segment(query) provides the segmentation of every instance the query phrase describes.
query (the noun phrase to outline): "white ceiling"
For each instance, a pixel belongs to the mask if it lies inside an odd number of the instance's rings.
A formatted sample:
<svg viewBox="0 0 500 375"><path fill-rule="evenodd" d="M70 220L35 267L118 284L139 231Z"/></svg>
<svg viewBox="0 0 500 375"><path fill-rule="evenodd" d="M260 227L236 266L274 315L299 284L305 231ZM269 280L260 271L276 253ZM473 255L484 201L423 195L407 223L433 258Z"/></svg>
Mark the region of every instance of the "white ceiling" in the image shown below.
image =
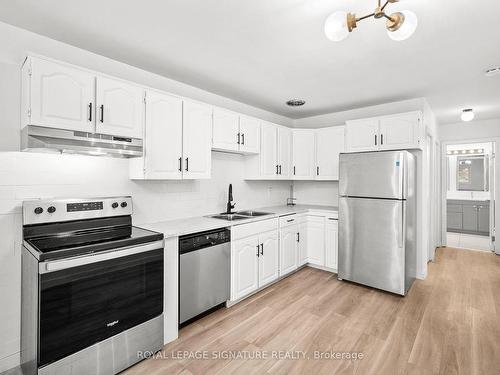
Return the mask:
<svg viewBox="0 0 500 375"><path fill-rule="evenodd" d="M332 43L323 34L323 21L333 11L340 9L354 11L360 16L373 11L377 0L257 0L249 1L227 0L84 0L0 0L0 20L138 67L292 118L298 118L422 96L427 97L441 124L458 121L461 108L473 107L479 119L500 117L500 75L488 79L483 73L488 67L500 65L500 0L451 0L429 1L407 0L388 5L388 10L409 9L418 14L419 26L415 34L405 42L394 42L386 34L383 20L365 20L344 42ZM287 107L284 103L288 98L303 98L308 103L300 109Z"/></svg>

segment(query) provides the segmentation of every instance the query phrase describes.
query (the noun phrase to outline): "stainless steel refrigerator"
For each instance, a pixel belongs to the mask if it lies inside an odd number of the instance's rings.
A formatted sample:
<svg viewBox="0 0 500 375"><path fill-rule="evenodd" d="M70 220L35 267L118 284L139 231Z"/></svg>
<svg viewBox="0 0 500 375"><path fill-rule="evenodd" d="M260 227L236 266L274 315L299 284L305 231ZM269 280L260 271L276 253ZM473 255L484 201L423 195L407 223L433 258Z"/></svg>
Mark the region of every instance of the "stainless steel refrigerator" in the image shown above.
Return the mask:
<svg viewBox="0 0 500 375"><path fill-rule="evenodd" d="M398 294L405 295L414 281L416 273L416 244L415 157L407 151L376 152L340 154L339 203L339 231L338 278L351 281Z"/></svg>

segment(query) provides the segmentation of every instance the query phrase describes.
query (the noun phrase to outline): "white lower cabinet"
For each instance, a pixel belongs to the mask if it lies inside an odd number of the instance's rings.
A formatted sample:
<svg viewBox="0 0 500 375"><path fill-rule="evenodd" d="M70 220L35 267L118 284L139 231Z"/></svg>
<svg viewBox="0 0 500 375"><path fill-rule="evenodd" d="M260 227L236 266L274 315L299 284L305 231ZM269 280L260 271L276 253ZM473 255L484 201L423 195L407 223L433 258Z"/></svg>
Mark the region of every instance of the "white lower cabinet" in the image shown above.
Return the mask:
<svg viewBox="0 0 500 375"><path fill-rule="evenodd" d="M298 228L298 258L297 262L299 267L304 265L308 262L307 239L308 238L307 233L307 224L306 217L304 217L299 219Z"/></svg>
<svg viewBox="0 0 500 375"><path fill-rule="evenodd" d="M323 266L325 262L325 221L324 217L312 216L307 216L307 245L308 263Z"/></svg>
<svg viewBox="0 0 500 375"><path fill-rule="evenodd" d="M232 233L231 278L231 301L239 300L274 281L295 271L302 266L308 264L329 271L337 272L338 215L334 212L328 212L314 211L309 214L295 214L283 216L278 219L272 219L235 226L231 229Z"/></svg>
<svg viewBox="0 0 500 375"><path fill-rule="evenodd" d="M257 254L260 252L259 239L258 235L254 236L232 242L232 264L233 274L232 276L233 300L237 300L258 289L259 285L259 258Z"/></svg>
<svg viewBox="0 0 500 375"><path fill-rule="evenodd" d="M287 220L293 220L292 224L284 226L280 226L280 276L283 276L291 272L292 272L298 268L298 252L299 248L298 244L299 236L299 224L295 220L297 219L293 218Z"/></svg>
<svg viewBox="0 0 500 375"><path fill-rule="evenodd" d="M259 235L260 247L260 254L258 258L259 266L259 283L258 287L261 287L272 282L279 277L279 252L278 235L277 231L272 231Z"/></svg>
<svg viewBox="0 0 500 375"><path fill-rule="evenodd" d="M325 267L337 270L338 244L338 220L331 217L327 217L325 225Z"/></svg>
<svg viewBox="0 0 500 375"><path fill-rule="evenodd" d="M232 241L231 294L231 300L235 301L276 280L279 276L279 243L277 225L277 219L269 221L245 225L241 225L239 229L233 229L235 240ZM260 228L265 230L259 233ZM238 239L243 236L244 238Z"/></svg>
<svg viewBox="0 0 500 375"><path fill-rule="evenodd" d="M307 232L307 255L308 263L314 265L326 268L335 271L337 270L338 244L338 224L337 215L318 216L308 215L306 220Z"/></svg>

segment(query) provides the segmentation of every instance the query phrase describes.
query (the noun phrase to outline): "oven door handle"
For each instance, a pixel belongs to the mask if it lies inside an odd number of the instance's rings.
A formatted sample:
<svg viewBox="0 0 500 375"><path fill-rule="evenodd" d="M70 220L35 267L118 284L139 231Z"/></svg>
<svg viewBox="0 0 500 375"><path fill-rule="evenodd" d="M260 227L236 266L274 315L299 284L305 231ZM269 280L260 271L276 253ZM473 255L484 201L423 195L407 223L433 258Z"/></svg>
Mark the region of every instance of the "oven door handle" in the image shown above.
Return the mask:
<svg viewBox="0 0 500 375"><path fill-rule="evenodd" d="M126 256L140 253L164 248L164 240L160 240L154 242L142 245L132 246L119 248L104 252L94 253L90 255L86 255L69 259L49 261L43 262L39 264L39 273L42 274L61 270L80 266L105 261Z"/></svg>

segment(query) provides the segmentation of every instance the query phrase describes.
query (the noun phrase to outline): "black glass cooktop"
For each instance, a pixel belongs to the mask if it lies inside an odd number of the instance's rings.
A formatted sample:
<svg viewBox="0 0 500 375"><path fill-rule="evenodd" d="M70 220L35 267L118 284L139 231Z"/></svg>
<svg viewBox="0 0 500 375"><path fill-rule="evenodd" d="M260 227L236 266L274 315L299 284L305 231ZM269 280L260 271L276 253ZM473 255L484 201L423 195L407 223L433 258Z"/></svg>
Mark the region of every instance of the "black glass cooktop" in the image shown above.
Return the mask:
<svg viewBox="0 0 500 375"><path fill-rule="evenodd" d="M129 216L100 219L86 220L28 226L24 226L24 240L38 253L40 261L51 259L64 258L119 248L147 243L163 239L164 234L136 227L131 225L131 220Z"/></svg>

